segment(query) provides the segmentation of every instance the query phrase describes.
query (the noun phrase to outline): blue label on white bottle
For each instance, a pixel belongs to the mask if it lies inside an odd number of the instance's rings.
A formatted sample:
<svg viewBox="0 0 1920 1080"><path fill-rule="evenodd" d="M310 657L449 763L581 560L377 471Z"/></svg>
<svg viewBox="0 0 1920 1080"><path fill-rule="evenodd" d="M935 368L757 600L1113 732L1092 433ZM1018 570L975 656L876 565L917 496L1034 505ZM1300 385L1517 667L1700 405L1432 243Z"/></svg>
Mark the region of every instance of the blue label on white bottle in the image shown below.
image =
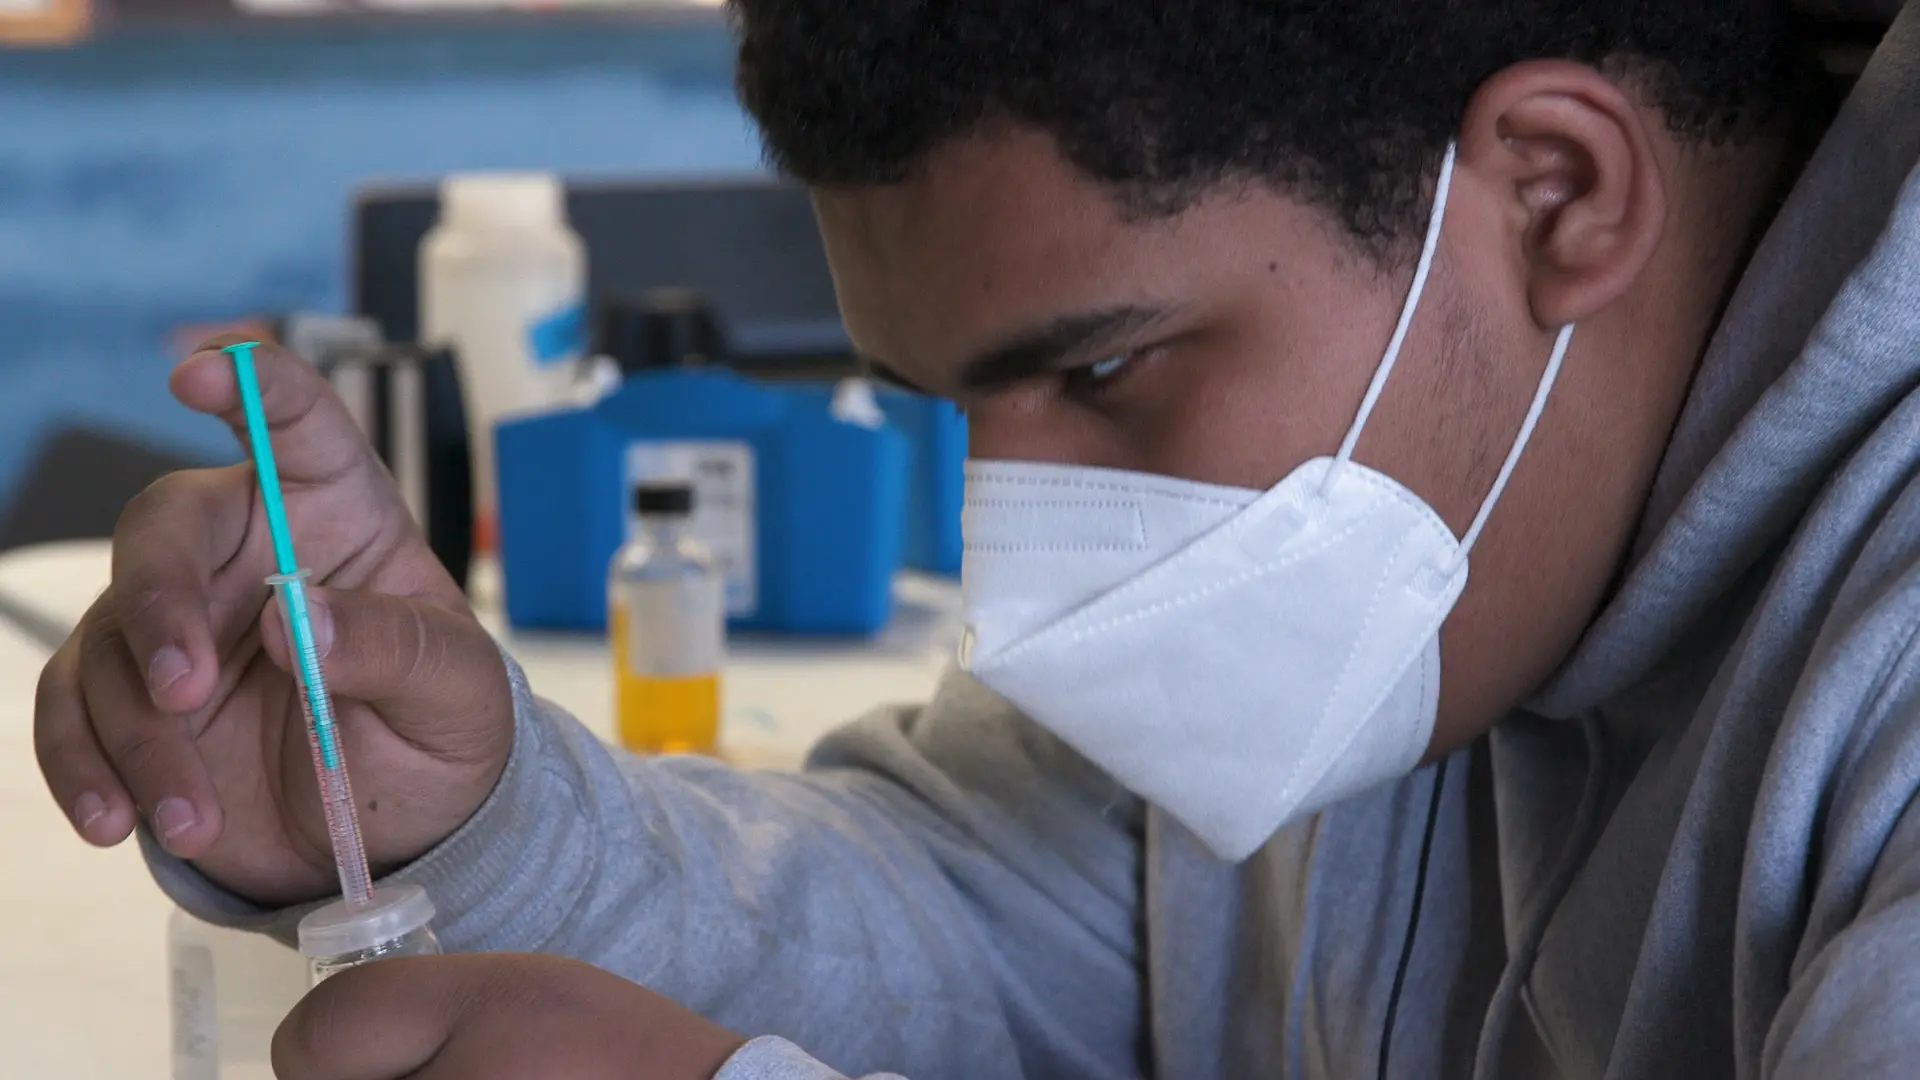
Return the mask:
<svg viewBox="0 0 1920 1080"><path fill-rule="evenodd" d="M550 366L575 359L585 351L586 315L584 304L574 303L537 320L529 327L528 342L530 355L537 365Z"/></svg>

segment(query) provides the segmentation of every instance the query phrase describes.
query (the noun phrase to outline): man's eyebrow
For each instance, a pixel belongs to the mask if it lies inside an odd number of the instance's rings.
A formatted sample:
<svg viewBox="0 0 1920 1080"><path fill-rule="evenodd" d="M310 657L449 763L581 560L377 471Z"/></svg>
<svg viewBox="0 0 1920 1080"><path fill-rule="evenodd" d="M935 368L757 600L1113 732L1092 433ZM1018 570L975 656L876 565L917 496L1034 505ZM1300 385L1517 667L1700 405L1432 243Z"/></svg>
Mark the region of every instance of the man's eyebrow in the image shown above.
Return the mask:
<svg viewBox="0 0 1920 1080"><path fill-rule="evenodd" d="M1061 316L1014 335L963 363L958 383L970 392L990 392L1043 374L1070 357L1092 351L1109 342L1164 320L1172 311L1166 308L1130 305L1092 312ZM881 360L856 351L856 360L877 380L912 392L933 396L932 392L912 382Z"/></svg>
<svg viewBox="0 0 1920 1080"><path fill-rule="evenodd" d="M964 363L959 381L968 391L989 392L1036 377L1058 366L1065 359L1092 351L1127 334L1134 333L1166 318L1170 312L1163 308L1129 305L1097 311L1061 316L1015 334Z"/></svg>

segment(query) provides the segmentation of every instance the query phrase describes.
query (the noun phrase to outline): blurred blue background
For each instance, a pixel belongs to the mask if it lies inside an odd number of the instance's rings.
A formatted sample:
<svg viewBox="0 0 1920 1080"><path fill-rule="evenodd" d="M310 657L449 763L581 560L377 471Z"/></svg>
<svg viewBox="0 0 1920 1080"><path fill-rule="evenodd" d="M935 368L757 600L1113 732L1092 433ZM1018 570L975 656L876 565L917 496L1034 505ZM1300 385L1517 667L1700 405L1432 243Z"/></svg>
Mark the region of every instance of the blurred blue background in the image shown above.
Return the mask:
<svg viewBox="0 0 1920 1080"><path fill-rule="evenodd" d="M319 34L182 33L106 40L75 49L0 53L0 307L0 508L7 506L36 443L61 423L86 422L194 455L232 456L225 430L180 408L166 393L170 333L189 325L286 310L343 311L346 300L348 211L353 190L370 181L423 178L462 169L541 167L573 177L736 174L761 168L756 137L732 98L730 45L721 27L610 29L602 24L514 28L331 31Z"/></svg>

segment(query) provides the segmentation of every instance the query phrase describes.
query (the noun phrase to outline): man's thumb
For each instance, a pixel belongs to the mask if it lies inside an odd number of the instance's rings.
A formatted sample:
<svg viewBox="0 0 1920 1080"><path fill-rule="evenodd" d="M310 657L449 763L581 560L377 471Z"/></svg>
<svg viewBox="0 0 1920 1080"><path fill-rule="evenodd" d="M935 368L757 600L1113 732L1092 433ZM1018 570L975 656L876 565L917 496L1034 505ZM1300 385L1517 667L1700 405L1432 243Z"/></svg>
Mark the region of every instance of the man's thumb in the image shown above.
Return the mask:
<svg viewBox="0 0 1920 1080"><path fill-rule="evenodd" d="M496 716L509 722L513 705L504 665L493 639L470 614L454 611L430 602L369 591L310 588L307 592L314 641L331 694L374 706L397 732L430 744L470 727L476 719ZM275 665L292 674L294 662L277 599L263 612L262 639Z"/></svg>

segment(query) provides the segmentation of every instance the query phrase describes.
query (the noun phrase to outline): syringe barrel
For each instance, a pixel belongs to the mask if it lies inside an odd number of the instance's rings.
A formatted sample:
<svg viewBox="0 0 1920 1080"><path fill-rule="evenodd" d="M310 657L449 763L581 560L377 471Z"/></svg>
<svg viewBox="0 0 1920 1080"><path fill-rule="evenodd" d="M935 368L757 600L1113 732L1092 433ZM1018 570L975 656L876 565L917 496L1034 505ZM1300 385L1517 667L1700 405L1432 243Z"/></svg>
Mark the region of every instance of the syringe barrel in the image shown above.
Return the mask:
<svg viewBox="0 0 1920 1080"><path fill-rule="evenodd" d="M320 653L312 635L310 620L303 617L309 610L306 589L308 571L302 569L290 574L270 576L266 581L274 590L290 655L327 825L345 900L350 905L364 905L372 896L372 884L331 697L326 687Z"/></svg>

